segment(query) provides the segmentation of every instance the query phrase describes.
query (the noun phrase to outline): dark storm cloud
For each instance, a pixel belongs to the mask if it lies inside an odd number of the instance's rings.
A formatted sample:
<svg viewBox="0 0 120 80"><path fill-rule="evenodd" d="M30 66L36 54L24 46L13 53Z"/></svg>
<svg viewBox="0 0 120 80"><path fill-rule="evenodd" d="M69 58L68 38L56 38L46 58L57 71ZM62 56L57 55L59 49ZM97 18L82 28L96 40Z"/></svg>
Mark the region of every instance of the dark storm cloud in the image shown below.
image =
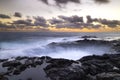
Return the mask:
<svg viewBox="0 0 120 80"><path fill-rule="evenodd" d="M118 20L110 20L98 18L92 18L90 15L86 16L87 21L86 23L83 19L83 17L76 16L76 15L68 17L66 16L60 15L62 16L58 16L58 19L54 18L49 20L49 22L52 26L53 25L58 28L77 28L82 29L80 28L85 28L92 29L90 28L99 29L101 27L107 26L111 28L116 28L114 27L120 26L120 21ZM95 22L98 24L93 24Z"/></svg>
<svg viewBox="0 0 120 80"><path fill-rule="evenodd" d="M92 28L97 29L101 27L101 25L94 25L90 23L65 23L61 24L58 24L54 27L61 28L74 28L81 29L85 28L92 29Z"/></svg>
<svg viewBox="0 0 120 80"><path fill-rule="evenodd" d="M43 17L41 17L37 16L39 17L34 17L35 20L34 23L35 26L40 26L47 27L48 26L47 23L46 19Z"/></svg>
<svg viewBox="0 0 120 80"><path fill-rule="evenodd" d="M120 27L120 21L118 20L110 20L98 18L91 18L91 16L86 16L87 20L87 23L97 22L101 24L106 25L109 27L117 27L118 24Z"/></svg>
<svg viewBox="0 0 120 80"><path fill-rule="evenodd" d="M66 16L60 15L62 16L58 16L58 19L54 18L49 20L49 24L50 22L52 26L53 25L58 28L66 28L64 27L71 28L82 28L83 26L84 20L83 22L83 17L76 16L76 15L68 17Z"/></svg>
<svg viewBox="0 0 120 80"><path fill-rule="evenodd" d="M34 25L30 22L33 21L28 19L26 20L19 20L13 21L13 23L11 24L22 25L30 26Z"/></svg>
<svg viewBox="0 0 120 80"><path fill-rule="evenodd" d="M16 17L22 17L22 14L18 12L15 12L14 15Z"/></svg>
<svg viewBox="0 0 120 80"><path fill-rule="evenodd" d="M4 14L0 14L0 18L5 19L10 19L10 16Z"/></svg>
<svg viewBox="0 0 120 80"><path fill-rule="evenodd" d="M61 7L61 5L65 5L69 3L70 2L77 4L81 4L79 3L83 0L53 0L51 1L55 1L54 5ZM110 2L110 0L92 0L96 3L101 3L99 4L106 3ZM41 1L46 4L49 5L51 4L49 2L52 0L38 0Z"/></svg>
<svg viewBox="0 0 120 80"><path fill-rule="evenodd" d="M91 28L98 29L103 26L99 25L95 25L91 23L83 23L84 28L93 29Z"/></svg>
<svg viewBox="0 0 120 80"><path fill-rule="evenodd" d="M101 3L99 4L104 3L108 3L110 1L108 0L93 0L97 3Z"/></svg>
<svg viewBox="0 0 120 80"><path fill-rule="evenodd" d="M87 15L89 16L86 16L87 20L87 23L92 23L93 22L93 18L92 20L91 16Z"/></svg>
<svg viewBox="0 0 120 80"><path fill-rule="evenodd" d="M62 24L57 24L56 27L59 28L82 28L81 24L79 23L64 23Z"/></svg>
<svg viewBox="0 0 120 80"><path fill-rule="evenodd" d="M79 3L80 3L80 0L55 0L56 4L59 4L57 5L62 4L67 4L68 2Z"/></svg>
<svg viewBox="0 0 120 80"><path fill-rule="evenodd" d="M78 4L79 2L80 4L80 0L52 0L55 1L55 4L54 5L61 7L61 5L65 5L70 2ZM49 3L51 0L38 0L41 1L46 4L49 5L51 4Z"/></svg>
<svg viewBox="0 0 120 80"><path fill-rule="evenodd" d="M60 24L64 23L64 21L59 19L53 18L48 21L52 24Z"/></svg>
<svg viewBox="0 0 120 80"><path fill-rule="evenodd" d="M38 0L41 1L46 4L48 5L48 3L49 5L48 0Z"/></svg>
<svg viewBox="0 0 120 80"><path fill-rule="evenodd" d="M120 27L120 21L116 20L111 20L103 19L99 19L99 22L104 25L106 25L110 27L117 27L118 24Z"/></svg>
<svg viewBox="0 0 120 80"><path fill-rule="evenodd" d="M68 17L64 16L58 16L59 18L64 20L65 21L72 23L79 22L84 22L83 19L83 17L80 17L75 15L75 16Z"/></svg>
<svg viewBox="0 0 120 80"><path fill-rule="evenodd" d="M120 21L116 20L110 20L98 18L91 18L91 16L86 16L87 20L87 23L97 22L101 24L106 25L109 27L117 27L117 25L120 25Z"/></svg>
<svg viewBox="0 0 120 80"><path fill-rule="evenodd" d="M61 16L56 17L58 18L47 19L43 18L45 17L36 16L38 17L33 17L34 20L28 19L22 20L18 20L11 22L13 23L8 23L4 24L0 22L0 28L11 28L9 27L13 28L13 27L15 28L24 27L22 28L30 26L33 27L31 26L36 26L36 28L40 28L38 27L41 26L41 28L49 29L46 27L52 26L58 28L69 28L73 29L74 28L81 29L85 28L90 29L94 28L92 29L99 29L101 27L107 26L111 28L114 28L118 26L119 25L120 27L120 21L116 20L110 20L98 18L92 18L92 17L88 15L89 16L86 16L87 21L86 23L83 19L83 17L74 15L69 17L61 15ZM99 24L93 24L93 22L97 22Z"/></svg>

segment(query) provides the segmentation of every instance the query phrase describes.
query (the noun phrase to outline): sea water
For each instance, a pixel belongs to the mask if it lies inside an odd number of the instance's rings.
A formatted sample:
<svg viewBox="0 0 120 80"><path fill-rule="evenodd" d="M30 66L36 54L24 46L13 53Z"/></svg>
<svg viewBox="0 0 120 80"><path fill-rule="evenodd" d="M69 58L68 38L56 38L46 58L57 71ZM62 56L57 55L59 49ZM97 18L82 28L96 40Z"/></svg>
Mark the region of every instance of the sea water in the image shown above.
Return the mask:
<svg viewBox="0 0 120 80"><path fill-rule="evenodd" d="M47 47L48 45L49 44L53 42L58 43L60 43L65 42L63 43L73 42L79 40L83 40L82 36L94 36L98 37L93 39L100 40L113 40L120 39L120 34L119 32L115 32L97 33L74 33L56 32L0 32L0 58L8 58L20 56L48 56L56 58L60 58L73 59L75 60L80 58L84 56L95 54L103 54L110 51L110 48L105 46L95 46L93 45L81 48L72 47L65 48L57 46L55 48L51 48Z"/></svg>

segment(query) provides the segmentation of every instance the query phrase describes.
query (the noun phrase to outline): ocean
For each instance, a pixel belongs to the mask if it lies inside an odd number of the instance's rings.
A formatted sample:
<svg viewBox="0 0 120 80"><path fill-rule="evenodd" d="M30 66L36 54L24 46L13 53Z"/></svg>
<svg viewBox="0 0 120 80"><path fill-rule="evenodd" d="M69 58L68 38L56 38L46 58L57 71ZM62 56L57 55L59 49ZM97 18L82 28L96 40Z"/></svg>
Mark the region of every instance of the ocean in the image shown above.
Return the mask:
<svg viewBox="0 0 120 80"><path fill-rule="evenodd" d="M0 57L1 59L6 58L10 58L20 56L31 56L29 57L38 56L49 56L55 58L63 58L76 60L84 56L96 54L99 55L109 52L108 53L110 52L110 47L108 46L102 45L104 46L96 45L91 45L87 46L81 45L79 45L84 47L78 47L70 45L69 47L69 45L66 47L58 46L60 45L53 47L49 47L49 44L54 43L66 43L73 42L79 40L83 40L82 36L96 36L95 40L106 40L108 41L113 40L120 39L120 32L114 32L96 33L77 33L55 32L0 32ZM90 38L88 39L92 39L94 38Z"/></svg>

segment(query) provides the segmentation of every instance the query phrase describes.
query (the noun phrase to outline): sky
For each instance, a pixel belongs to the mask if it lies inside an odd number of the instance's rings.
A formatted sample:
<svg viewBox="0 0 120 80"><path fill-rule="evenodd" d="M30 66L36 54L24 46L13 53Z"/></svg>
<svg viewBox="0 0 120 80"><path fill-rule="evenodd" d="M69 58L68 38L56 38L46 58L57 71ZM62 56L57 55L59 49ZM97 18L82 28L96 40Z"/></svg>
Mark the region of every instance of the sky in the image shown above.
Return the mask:
<svg viewBox="0 0 120 80"><path fill-rule="evenodd" d="M120 4L119 6L120 0L0 0L0 31L53 31L62 32L60 31L67 32L101 32L114 31L112 32L120 31Z"/></svg>

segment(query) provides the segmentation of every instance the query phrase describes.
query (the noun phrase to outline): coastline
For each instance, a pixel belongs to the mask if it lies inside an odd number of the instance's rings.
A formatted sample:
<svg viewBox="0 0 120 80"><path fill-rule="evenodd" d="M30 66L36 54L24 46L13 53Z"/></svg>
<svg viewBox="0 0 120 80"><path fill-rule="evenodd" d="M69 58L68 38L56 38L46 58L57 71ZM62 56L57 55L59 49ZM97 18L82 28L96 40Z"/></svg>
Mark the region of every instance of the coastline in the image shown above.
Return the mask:
<svg viewBox="0 0 120 80"><path fill-rule="evenodd" d="M0 80L119 80L120 78L120 63L119 58L120 60L120 54L105 54L103 55L94 55L82 57L81 59L77 60L71 60L60 58L52 58L47 56L37 57L18 57L10 59L0 59L0 71L1 69L0 74ZM30 72L34 72L32 73L30 73ZM25 75L27 76L22 76ZM29 73L28 75L28 71Z"/></svg>

